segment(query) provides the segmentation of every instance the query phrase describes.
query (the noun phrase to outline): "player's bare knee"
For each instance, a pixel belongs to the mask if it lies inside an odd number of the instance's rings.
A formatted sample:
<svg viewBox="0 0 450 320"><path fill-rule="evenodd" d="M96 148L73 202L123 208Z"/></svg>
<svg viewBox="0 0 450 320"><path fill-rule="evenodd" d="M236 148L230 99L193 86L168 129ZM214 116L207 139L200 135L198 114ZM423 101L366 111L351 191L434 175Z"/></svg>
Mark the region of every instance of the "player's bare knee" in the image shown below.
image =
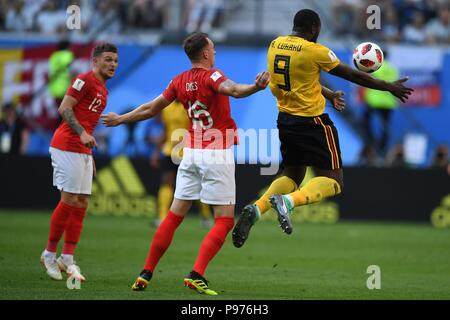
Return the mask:
<svg viewBox="0 0 450 320"><path fill-rule="evenodd" d="M234 213L235 205L213 205L213 209L214 215L215 218L228 217L233 217L234 219Z"/></svg>
<svg viewBox="0 0 450 320"><path fill-rule="evenodd" d="M61 201L68 205L72 207L78 207L78 195L66 192L62 191L64 192L61 192Z"/></svg>
<svg viewBox="0 0 450 320"><path fill-rule="evenodd" d="M83 208L87 208L88 206L89 198L87 196L83 196L82 195L78 196L78 206L76 207Z"/></svg>
<svg viewBox="0 0 450 320"><path fill-rule="evenodd" d="M170 211L179 216L185 216L191 207L192 205L192 200L185 200L174 198L174 199L170 207Z"/></svg>

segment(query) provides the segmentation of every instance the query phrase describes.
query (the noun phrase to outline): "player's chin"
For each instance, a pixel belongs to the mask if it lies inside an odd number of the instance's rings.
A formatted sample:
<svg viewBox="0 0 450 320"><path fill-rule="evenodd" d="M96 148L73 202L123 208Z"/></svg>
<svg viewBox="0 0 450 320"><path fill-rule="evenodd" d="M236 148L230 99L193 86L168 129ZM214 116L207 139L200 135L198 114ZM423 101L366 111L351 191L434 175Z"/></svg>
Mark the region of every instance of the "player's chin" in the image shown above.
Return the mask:
<svg viewBox="0 0 450 320"><path fill-rule="evenodd" d="M115 74L115 70L108 70L106 73L106 74L108 78L112 78Z"/></svg>

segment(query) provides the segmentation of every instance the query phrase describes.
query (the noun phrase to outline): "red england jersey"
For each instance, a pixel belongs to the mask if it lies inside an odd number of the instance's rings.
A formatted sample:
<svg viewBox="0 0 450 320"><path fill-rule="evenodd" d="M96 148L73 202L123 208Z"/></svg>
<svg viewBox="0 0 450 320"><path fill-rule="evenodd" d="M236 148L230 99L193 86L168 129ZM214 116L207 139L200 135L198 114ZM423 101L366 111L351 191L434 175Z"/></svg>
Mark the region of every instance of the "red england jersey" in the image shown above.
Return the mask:
<svg viewBox="0 0 450 320"><path fill-rule="evenodd" d="M190 122L189 132L190 136L187 142L186 147L197 149L226 149L237 143L236 125L231 116L230 110L229 97L219 93L218 88L227 78L220 70L216 69L207 70L202 68L193 68L180 74L174 78L163 93L164 98L171 102L175 99L182 103L188 115Z"/></svg>
<svg viewBox="0 0 450 320"><path fill-rule="evenodd" d="M78 75L72 83L66 94L76 99L78 102L73 109L76 119L88 134L92 134L107 103L107 98L108 92L105 86L95 75L93 71ZM90 154L92 153L91 149L85 146L81 143L79 135L63 120L53 135L50 146L61 150L79 153Z"/></svg>

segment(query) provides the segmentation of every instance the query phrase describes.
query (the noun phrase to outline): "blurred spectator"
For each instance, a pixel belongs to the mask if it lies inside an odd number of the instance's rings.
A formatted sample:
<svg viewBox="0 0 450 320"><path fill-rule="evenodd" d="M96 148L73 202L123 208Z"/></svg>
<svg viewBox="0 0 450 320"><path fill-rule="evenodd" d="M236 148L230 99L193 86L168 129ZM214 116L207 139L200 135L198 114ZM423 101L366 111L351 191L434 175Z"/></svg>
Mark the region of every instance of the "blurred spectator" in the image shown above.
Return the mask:
<svg viewBox="0 0 450 320"><path fill-rule="evenodd" d="M19 111L15 105L11 103L8 103L3 106L2 111L2 117L0 121L0 152L18 155L19 154L23 154L27 151L28 141L29 134L26 122L23 118L19 113Z"/></svg>
<svg viewBox="0 0 450 320"><path fill-rule="evenodd" d="M425 25L425 17L423 13L419 11L415 11L414 15L411 23L405 26L404 30L403 39L406 42L414 44L420 44L425 42L427 35Z"/></svg>
<svg viewBox="0 0 450 320"><path fill-rule="evenodd" d="M131 157L135 156L135 155L139 154L139 146L137 145L137 141L136 128L138 123L136 122L125 123L125 129L126 127L127 135L126 133L127 138L124 144L121 148L120 152L121 154L125 154ZM134 107L130 107L126 108L124 113L130 112L130 111L134 110Z"/></svg>
<svg viewBox="0 0 450 320"><path fill-rule="evenodd" d="M400 25L398 14L394 6L392 5L387 7L382 11L383 17L382 16L383 21L381 30L381 40L388 42L398 42L401 40Z"/></svg>
<svg viewBox="0 0 450 320"><path fill-rule="evenodd" d="M366 144L361 151L358 158L358 164L359 166L368 167L380 167L381 165L380 161L377 155L377 153L373 145L369 144Z"/></svg>
<svg viewBox="0 0 450 320"><path fill-rule="evenodd" d="M186 29L187 32L190 33L195 31L208 32L210 31L218 15L219 11L222 7L222 0L189 0L188 6L189 10L188 19Z"/></svg>
<svg viewBox="0 0 450 320"><path fill-rule="evenodd" d="M60 105L67 90L71 83L72 75L70 71L70 66L74 59L74 55L70 48L70 42L67 40L61 40L58 44L57 50L50 55L49 60L49 89L51 96L55 99L55 103L58 108Z"/></svg>
<svg viewBox="0 0 450 320"><path fill-rule="evenodd" d="M145 135L145 141L148 147L150 158L150 165L155 168L157 168L160 159L162 155L161 150L163 144L165 140L165 127L161 119L161 114L158 114L156 117L146 122Z"/></svg>
<svg viewBox="0 0 450 320"><path fill-rule="evenodd" d="M433 168L439 168L446 169L448 166L450 161L449 160L449 149L447 145L443 144L438 146L434 153L431 166Z"/></svg>
<svg viewBox="0 0 450 320"><path fill-rule="evenodd" d="M116 34L120 32L122 28L122 25L118 15L116 13L117 5L116 1L100 0L97 5L96 9L91 17L89 24L90 31L95 33L102 34Z"/></svg>
<svg viewBox="0 0 450 320"><path fill-rule="evenodd" d="M359 0L332 0L332 4L331 2L333 12L334 30L335 34L340 35L355 34L355 32L359 32L366 24L361 24L362 10L364 6L364 2Z"/></svg>
<svg viewBox="0 0 450 320"><path fill-rule="evenodd" d="M395 0L394 3L396 6L398 14L399 12L400 22L400 27L403 29L405 26L413 21L415 16L417 12L421 12L425 23L429 19L435 17L436 15L437 4L435 0Z"/></svg>
<svg viewBox="0 0 450 320"><path fill-rule="evenodd" d="M97 125L93 133L93 135L96 140L97 144L97 148L94 148L93 153L94 151L94 155L99 156L108 156L109 154L109 128L108 128L103 125Z"/></svg>
<svg viewBox="0 0 450 320"><path fill-rule="evenodd" d="M23 12L26 17L27 20L31 21L31 29L32 31L36 31L36 19L38 14L41 9L45 4L48 0L26 0L22 1L24 2Z"/></svg>
<svg viewBox="0 0 450 320"><path fill-rule="evenodd" d="M386 157L386 166L391 167L407 167L407 162L406 164L405 157L404 148L403 144L396 144L389 152Z"/></svg>
<svg viewBox="0 0 450 320"><path fill-rule="evenodd" d="M398 107L398 99L388 92L371 89L365 89L365 93L364 97L366 106L365 120L365 124L367 143L374 146L379 151L383 154L386 152L386 148L390 137L390 119L393 110ZM385 50L384 55L385 59L380 69L372 74L374 78L391 82L397 80L400 72L387 60L388 54ZM377 139L377 135L374 131L373 126L373 120L376 115L380 116L382 121L381 134L381 138Z"/></svg>
<svg viewBox="0 0 450 320"><path fill-rule="evenodd" d="M45 34L50 35L60 33L66 31L66 12L58 7L56 0L48 0L42 7L39 12L36 16L36 22L37 30Z"/></svg>
<svg viewBox="0 0 450 320"><path fill-rule="evenodd" d="M450 44L450 10L448 6L442 8L439 12L439 18L433 20L427 25L426 29L427 39L429 43L446 44Z"/></svg>
<svg viewBox="0 0 450 320"><path fill-rule="evenodd" d="M8 11L8 3L5 1L7 0L0 0L0 31L4 31L5 29L6 12Z"/></svg>
<svg viewBox="0 0 450 320"><path fill-rule="evenodd" d="M24 9L24 4L23 0L16 0L13 4L8 10L6 15L6 19L5 28L7 31L18 32L25 32L31 30L33 24L32 17L25 14Z"/></svg>
<svg viewBox="0 0 450 320"><path fill-rule="evenodd" d="M422 12L424 14L426 22L427 22L437 17L441 3L446 2L448 3L448 0L419 0L421 1L416 1L419 3L418 10Z"/></svg>
<svg viewBox="0 0 450 320"><path fill-rule="evenodd" d="M164 11L167 4L167 0L134 0L130 6L129 4L128 22L131 27L142 28L160 28L163 26L164 16Z"/></svg>

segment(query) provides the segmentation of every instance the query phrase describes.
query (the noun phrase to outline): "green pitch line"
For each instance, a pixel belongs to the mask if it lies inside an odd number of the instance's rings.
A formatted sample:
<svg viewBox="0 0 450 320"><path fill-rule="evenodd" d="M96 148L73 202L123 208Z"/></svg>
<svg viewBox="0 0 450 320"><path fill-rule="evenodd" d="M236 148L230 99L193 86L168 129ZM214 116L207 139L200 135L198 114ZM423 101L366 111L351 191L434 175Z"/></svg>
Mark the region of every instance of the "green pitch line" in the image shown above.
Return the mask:
<svg viewBox="0 0 450 320"><path fill-rule="evenodd" d="M219 292L217 297L199 295L183 286L183 278L192 268L200 242L207 231L201 228L198 217L189 217L180 227L168 251L158 266L146 292L132 292L130 286L143 266L154 230L151 226L151 221L143 218L119 217L87 217L81 241L76 253L76 259L87 279L80 290L68 290L65 282L50 281L39 263L39 258L46 241L50 213L37 213L10 211L1 211L0 216L0 299L222 299L450 299L450 229L439 230L427 225L342 222L334 225L308 224L294 224L294 232L290 236L283 234L275 222L268 221L260 222L255 226L247 243L240 249L234 248L229 237L222 250L206 270L206 278L210 280L210 288ZM369 275L366 271L369 265L378 265L381 269L381 290L367 290L366 282Z"/></svg>

